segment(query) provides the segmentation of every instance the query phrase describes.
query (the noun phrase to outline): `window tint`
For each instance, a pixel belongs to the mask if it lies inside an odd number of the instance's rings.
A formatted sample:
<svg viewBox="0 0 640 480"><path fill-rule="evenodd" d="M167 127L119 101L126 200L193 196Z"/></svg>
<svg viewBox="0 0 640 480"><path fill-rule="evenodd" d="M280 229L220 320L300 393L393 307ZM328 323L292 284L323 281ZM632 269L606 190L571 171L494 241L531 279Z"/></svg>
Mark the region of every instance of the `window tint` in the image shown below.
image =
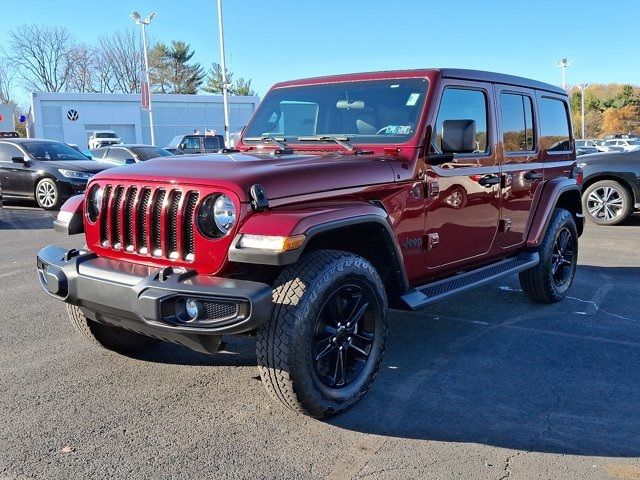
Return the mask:
<svg viewBox="0 0 640 480"><path fill-rule="evenodd" d="M539 104L541 129L540 144L542 149L549 151L571 151L571 147L569 129L569 122L566 107L564 102L560 100L548 98L542 98Z"/></svg>
<svg viewBox="0 0 640 480"><path fill-rule="evenodd" d="M500 97L500 103L502 122L502 133L504 149L507 152L530 151L534 151L534 140L532 106L531 100L528 96L508 93L502 93Z"/></svg>
<svg viewBox="0 0 640 480"><path fill-rule="evenodd" d="M24 155L16 146L6 143L0 143L0 161L7 162L11 162L12 157L24 157Z"/></svg>
<svg viewBox="0 0 640 480"><path fill-rule="evenodd" d="M218 137L208 136L206 137L205 138L205 149L219 149L221 148L220 144L219 139Z"/></svg>
<svg viewBox="0 0 640 480"><path fill-rule="evenodd" d="M30 141L22 144L25 149L35 158L42 161L71 160L87 160L87 157L66 144L58 142L42 141Z"/></svg>
<svg viewBox="0 0 640 480"><path fill-rule="evenodd" d="M197 137L188 137L184 139L184 149L185 149L194 150L192 149L198 150L200 149L200 145L199 138Z"/></svg>
<svg viewBox="0 0 640 480"><path fill-rule="evenodd" d="M484 93L480 91L455 88L446 88L443 93L436 123L435 148L442 152L442 136L443 122L449 120L473 120L475 123L475 153L487 152L487 111L486 98Z"/></svg>
<svg viewBox="0 0 640 480"><path fill-rule="evenodd" d="M132 149L138 157L140 161L145 161L157 157L172 156L172 154L166 150L158 147L133 147Z"/></svg>
<svg viewBox="0 0 640 480"><path fill-rule="evenodd" d="M89 150L89 152L94 159L99 159L103 158L107 150L108 149L93 149Z"/></svg>
<svg viewBox="0 0 640 480"><path fill-rule="evenodd" d="M110 148L107 157L109 160L123 162L127 159L134 159L134 155L127 150L123 148Z"/></svg>

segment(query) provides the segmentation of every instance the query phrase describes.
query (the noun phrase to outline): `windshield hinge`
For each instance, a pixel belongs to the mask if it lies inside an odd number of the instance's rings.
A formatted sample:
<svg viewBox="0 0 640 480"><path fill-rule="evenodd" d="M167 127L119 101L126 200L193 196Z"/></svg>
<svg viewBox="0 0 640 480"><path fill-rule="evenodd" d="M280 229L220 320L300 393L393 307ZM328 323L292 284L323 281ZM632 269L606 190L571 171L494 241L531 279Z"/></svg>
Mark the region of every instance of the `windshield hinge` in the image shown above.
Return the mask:
<svg viewBox="0 0 640 480"><path fill-rule="evenodd" d="M267 210L269 207L268 199L266 197L264 189L260 184L253 184L250 189L251 205L253 210L257 212Z"/></svg>

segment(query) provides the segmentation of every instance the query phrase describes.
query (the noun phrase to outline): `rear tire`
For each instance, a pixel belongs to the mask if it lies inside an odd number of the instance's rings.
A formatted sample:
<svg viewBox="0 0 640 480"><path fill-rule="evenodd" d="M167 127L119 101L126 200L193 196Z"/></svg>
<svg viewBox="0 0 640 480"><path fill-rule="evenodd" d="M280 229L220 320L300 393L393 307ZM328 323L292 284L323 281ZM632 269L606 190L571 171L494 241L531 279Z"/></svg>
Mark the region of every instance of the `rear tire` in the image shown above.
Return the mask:
<svg viewBox="0 0 640 480"><path fill-rule="evenodd" d="M160 340L145 336L116 327L108 326L91 320L86 317L79 307L67 304L67 310L72 325L77 332L87 340L94 345L104 349L124 354L130 354L142 352L156 345Z"/></svg>
<svg viewBox="0 0 640 480"><path fill-rule="evenodd" d="M594 183L585 190L582 196L583 211L589 220L599 225L613 226L623 222L628 216L632 209L632 201L631 196L626 188L618 182L613 180L603 180Z"/></svg>
<svg viewBox="0 0 640 480"><path fill-rule="evenodd" d="M557 208L553 212L543 240L538 248L540 260L536 266L519 274L520 283L525 294L531 299L539 303L556 303L564 298L573 281L577 264L578 246L578 236L575 221L572 214L565 209Z"/></svg>
<svg viewBox="0 0 640 480"><path fill-rule="evenodd" d="M284 269L274 283L272 316L258 331L256 348L259 371L266 390L274 398L292 410L317 418L325 418L339 414L356 404L367 392L379 370L385 349L387 333L387 299L381 279L372 264L357 255L333 250L321 250L302 255L299 262Z"/></svg>

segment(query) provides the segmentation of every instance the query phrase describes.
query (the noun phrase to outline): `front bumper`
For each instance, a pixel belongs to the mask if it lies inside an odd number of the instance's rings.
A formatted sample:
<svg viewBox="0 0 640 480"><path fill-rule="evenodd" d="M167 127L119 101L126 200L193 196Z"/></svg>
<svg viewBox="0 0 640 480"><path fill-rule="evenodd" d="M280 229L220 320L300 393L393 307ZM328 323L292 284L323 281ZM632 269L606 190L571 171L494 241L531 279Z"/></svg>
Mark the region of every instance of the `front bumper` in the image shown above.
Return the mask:
<svg viewBox="0 0 640 480"><path fill-rule="evenodd" d="M42 288L52 296L67 303L79 306L88 317L99 322L128 329L146 335L184 345L195 350L211 353L217 351L221 335L245 333L258 328L270 315L272 290L269 285L256 282L198 275L192 270L152 267L99 257L95 253L66 249L55 246L46 246L37 255L37 265L38 275ZM187 319L181 306L186 298L194 298L203 305L203 318L197 321Z"/></svg>

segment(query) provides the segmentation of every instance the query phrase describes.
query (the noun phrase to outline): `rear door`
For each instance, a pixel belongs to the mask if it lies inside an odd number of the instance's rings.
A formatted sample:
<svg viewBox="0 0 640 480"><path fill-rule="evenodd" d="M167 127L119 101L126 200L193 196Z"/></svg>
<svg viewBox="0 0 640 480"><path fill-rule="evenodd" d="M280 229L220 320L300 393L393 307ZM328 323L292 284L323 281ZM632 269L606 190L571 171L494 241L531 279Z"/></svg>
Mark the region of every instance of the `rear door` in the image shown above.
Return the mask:
<svg viewBox="0 0 640 480"><path fill-rule="evenodd" d="M499 152L502 169L502 196L500 230L500 246L507 248L524 243L534 200L544 178L544 164L541 160L537 146L535 122L535 92L529 89L497 85L496 90L496 100L499 119Z"/></svg>
<svg viewBox="0 0 640 480"><path fill-rule="evenodd" d="M442 134L445 121L472 121L475 129L473 151L454 154L452 161L438 165L431 165L427 176L436 178L439 192L426 198L425 232L426 236L425 261L427 268L443 270L462 267L466 261L480 257L488 253L494 244L498 226L500 203L500 168L495 146L495 124L493 86L485 83L452 80L444 82L432 140L432 148L438 153L442 152Z"/></svg>

